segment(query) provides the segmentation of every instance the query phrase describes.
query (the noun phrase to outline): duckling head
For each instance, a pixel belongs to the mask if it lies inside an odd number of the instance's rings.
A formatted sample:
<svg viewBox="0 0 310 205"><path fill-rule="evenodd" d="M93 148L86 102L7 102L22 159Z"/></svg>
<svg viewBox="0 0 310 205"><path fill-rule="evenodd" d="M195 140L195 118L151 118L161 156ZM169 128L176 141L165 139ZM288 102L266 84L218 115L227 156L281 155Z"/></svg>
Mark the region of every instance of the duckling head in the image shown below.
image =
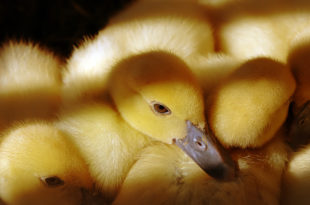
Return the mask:
<svg viewBox="0 0 310 205"><path fill-rule="evenodd" d="M132 127L153 138L168 143L174 143L180 147L210 175L219 178L225 178L234 175L234 164L219 144L216 143L213 136L205 131L206 123L204 115L204 106L202 90L191 72L185 63L175 56L165 52L150 52L131 57L119 63L115 68L111 76L111 80L109 84L109 89L118 111L121 115Z"/></svg>
<svg viewBox="0 0 310 205"><path fill-rule="evenodd" d="M0 167L0 197L7 204L50 204L81 204L88 192L92 187L92 181L86 165L80 156L78 152L65 137L64 135L50 125L42 123L35 123L20 126L9 131L3 139L1 146Z"/></svg>

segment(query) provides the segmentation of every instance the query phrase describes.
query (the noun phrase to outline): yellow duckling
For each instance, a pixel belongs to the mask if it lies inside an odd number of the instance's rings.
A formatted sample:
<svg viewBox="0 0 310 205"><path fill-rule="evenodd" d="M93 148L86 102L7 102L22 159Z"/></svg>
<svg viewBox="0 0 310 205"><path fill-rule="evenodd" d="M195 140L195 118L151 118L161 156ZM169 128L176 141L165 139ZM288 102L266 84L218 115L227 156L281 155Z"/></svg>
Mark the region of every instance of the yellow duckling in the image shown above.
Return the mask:
<svg viewBox="0 0 310 205"><path fill-rule="evenodd" d="M237 177L233 181L223 182L214 179L207 175L187 156L174 146L161 143L157 143L144 149L140 155L138 160L133 166L129 172L113 204L114 205L148 204L153 205L157 204L166 205L174 204L181 205L224 204L278 204L279 200L282 171L284 169L287 158L287 148L281 139L280 134L263 147L258 149L240 150L232 150L231 153L238 164L239 168Z"/></svg>
<svg viewBox="0 0 310 205"><path fill-rule="evenodd" d="M287 116L290 100L295 90L295 80L288 67L280 63L270 59L264 58L257 58L246 62L218 85L210 94L207 100L207 114L209 126L219 141L226 147L237 147L241 148L256 147L264 145L267 141L271 139L285 121Z"/></svg>
<svg viewBox="0 0 310 205"><path fill-rule="evenodd" d="M92 86L89 87L89 92L93 97L73 107L70 103L60 115L60 120L57 126L68 134L77 146L89 164L91 173L108 200L112 200L140 150L151 143L155 139L168 143L176 143L202 168L210 175L219 179L226 179L234 177L235 167L228 155L214 140L212 135L203 131L205 127L204 106L202 92L196 80L184 62L174 55L163 52L150 52L131 57L119 62L113 69L109 83L108 89L115 106L110 106L111 102L103 99L100 93L100 87L95 91L99 94L94 98ZM65 96L68 90L64 89Z"/></svg>
<svg viewBox="0 0 310 205"><path fill-rule="evenodd" d="M51 124L40 122L34 122L32 123L26 123L17 125L5 132L1 138L0 153L0 197L4 204L11 205L38 205L44 204L53 205L57 204L62 205L92 204L84 201L91 199L89 197L93 183L86 164L82 158L79 152L65 135L56 129Z"/></svg>
<svg viewBox="0 0 310 205"><path fill-rule="evenodd" d="M282 203L287 205L292 204L305 205L310 203L309 195L310 181L309 179L310 175L310 145L306 145L308 146L302 148L295 152L291 155L288 163L286 171L283 178L283 184Z"/></svg>
<svg viewBox="0 0 310 205"><path fill-rule="evenodd" d="M60 103L61 87L60 70L61 64L60 60L48 51L39 47L39 46L31 43L10 41L2 46L0 53L0 117L1 126L6 126L15 120L20 120L29 118L48 117L52 117Z"/></svg>
<svg viewBox="0 0 310 205"><path fill-rule="evenodd" d="M215 26L217 30L216 34L219 44L218 46L220 51L241 59L249 59L259 57L270 57L278 60L282 62L286 62L288 53L292 42L294 42L296 38L300 38L300 32L305 32L309 33L310 19L309 9L310 5L309 1L305 0L289 1L291 0L264 0L260 1L250 0L242 0L238 1L224 0L217 4L211 4L212 0L203 0L205 4L210 5L213 9Z"/></svg>

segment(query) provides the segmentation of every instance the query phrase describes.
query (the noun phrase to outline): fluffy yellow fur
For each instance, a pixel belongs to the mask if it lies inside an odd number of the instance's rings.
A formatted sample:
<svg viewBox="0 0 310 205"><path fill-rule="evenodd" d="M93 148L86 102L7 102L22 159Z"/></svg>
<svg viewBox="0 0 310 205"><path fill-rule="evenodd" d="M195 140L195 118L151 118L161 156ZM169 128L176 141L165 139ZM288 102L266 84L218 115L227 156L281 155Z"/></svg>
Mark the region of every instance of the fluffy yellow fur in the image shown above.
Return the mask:
<svg viewBox="0 0 310 205"><path fill-rule="evenodd" d="M3 202L9 205L36 205L43 204L53 205L57 204L62 205L80 204L83 196L81 189L91 189L93 183L89 173L85 162L81 157L79 152L72 144L66 136L49 124L41 122L35 122L33 123L19 124L5 132L1 138L0 153L0 197ZM49 177L56 177L64 182L57 185L57 180L51 181L52 185L50 186L43 180Z"/></svg>
<svg viewBox="0 0 310 205"><path fill-rule="evenodd" d="M282 64L266 58L258 58L245 63L216 87L211 93L207 101L207 111L208 121L212 130L222 144L228 147L257 147L262 145L267 141L271 139L286 119L290 99L294 92L295 88L295 81L290 71L290 69Z"/></svg>
<svg viewBox="0 0 310 205"><path fill-rule="evenodd" d="M112 107L107 103L102 102L98 103L90 103L78 106L77 104L75 108L62 113L61 121L56 125L70 135L73 142L80 150L82 155L88 163L90 172L100 190L101 190L107 201L110 201L115 195L119 187L131 166L135 160L135 155L145 146L150 142L149 138L145 136L128 125Z"/></svg>
<svg viewBox="0 0 310 205"><path fill-rule="evenodd" d="M294 153L290 157L289 162L287 166L287 169L283 178L283 187L282 200L283 204L296 204L305 205L310 203L309 195L310 183L310 146L308 145Z"/></svg>
<svg viewBox="0 0 310 205"><path fill-rule="evenodd" d="M287 148L280 138L277 137L261 148L254 150L233 150L231 153L239 165L239 172L238 176L235 180L228 182L222 182L215 180L207 175L187 156L179 149L171 145L158 143L152 146L147 147L141 154L138 161L134 165L127 176L113 205L150 204L160 204L164 205L177 204L179 205L216 204L278 204L280 191L281 176L287 157Z"/></svg>
<svg viewBox="0 0 310 205"><path fill-rule="evenodd" d="M31 43L17 42L8 42L1 48L0 53L0 115L4 125L10 122L27 118L46 117L52 116L59 105L60 101L60 87L61 82L60 75L60 71L61 63L54 55L38 46Z"/></svg>
<svg viewBox="0 0 310 205"><path fill-rule="evenodd" d="M231 55L241 59L248 59L258 57L271 57L281 61L282 62L286 62L287 55L292 42L294 42L296 38L300 38L299 33L307 30L310 25L310 16L309 11L310 5L309 1L305 0L289 1L291 0L263 0L259 1L251 0L245 0L235 1L229 0L219 1L222 3L213 5L207 3L212 1L205 0L206 4L213 6L214 19L217 30L217 38L219 41L219 46L220 50Z"/></svg>
<svg viewBox="0 0 310 205"><path fill-rule="evenodd" d="M182 59L198 74L204 70L200 68L205 66L205 62L209 53L214 51L214 45L212 31L210 24L207 18L205 10L194 2L184 1L137 1L112 19L109 25L104 29L93 39L86 39L73 53L63 74L64 78L64 88L66 91L65 99L69 101L91 95L98 92L98 89L105 89L109 78L109 74L114 66L118 62L131 56L153 51L162 51L169 52L176 55Z"/></svg>

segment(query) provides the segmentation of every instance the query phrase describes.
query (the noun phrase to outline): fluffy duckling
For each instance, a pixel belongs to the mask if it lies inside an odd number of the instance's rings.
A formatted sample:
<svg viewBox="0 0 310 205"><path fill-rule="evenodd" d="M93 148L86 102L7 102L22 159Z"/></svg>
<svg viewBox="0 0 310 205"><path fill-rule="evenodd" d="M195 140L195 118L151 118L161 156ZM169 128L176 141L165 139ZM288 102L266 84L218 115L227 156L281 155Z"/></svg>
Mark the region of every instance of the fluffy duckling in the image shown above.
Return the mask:
<svg viewBox="0 0 310 205"><path fill-rule="evenodd" d="M281 177L287 158L287 148L279 133L275 138L259 149L237 150L231 150L232 157L237 161L239 168L238 175L235 180L227 182L222 182L214 179L207 175L187 156L174 146L161 143L157 143L144 149L140 155L138 160L133 166L129 172L113 205L134 204L159 204L163 205L174 204L182 205L215 204L278 204L280 192Z"/></svg>
<svg viewBox="0 0 310 205"><path fill-rule="evenodd" d="M22 123L10 129L2 135L0 149L0 197L4 204L11 205L38 205L43 203L48 205L91 204L83 199L91 200L90 195L93 182L91 178L86 164L79 152L72 144L66 135L56 129L50 124L42 122Z"/></svg>
<svg viewBox="0 0 310 205"><path fill-rule="evenodd" d="M113 69L109 83L108 89L115 106L107 99L103 100L101 96L87 100L82 101L81 105L77 105L73 109L71 104L62 112L57 127L69 134L89 164L91 173L108 200L112 200L140 150L151 143L154 139L169 143L175 142L202 168L213 177L224 179L234 177L235 167L228 155L214 140L213 136L203 131L205 127L204 107L202 91L186 64L179 58L171 54L163 52L150 52L131 57L119 62ZM90 88L90 95L94 91Z"/></svg>
<svg viewBox="0 0 310 205"><path fill-rule="evenodd" d="M310 145L308 145L291 154L286 171L283 178L283 183L282 204L294 204L305 205L310 203L309 195L310 181L309 179L310 175Z"/></svg>
<svg viewBox="0 0 310 205"><path fill-rule="evenodd" d="M280 63L270 59L264 58L259 58L250 60L245 63L219 84L216 88L212 90L207 100L207 114L209 125L214 134L221 143L227 147L235 147L244 148L261 146L271 139L285 121L287 116L290 100L295 90L295 80L288 67Z"/></svg>
<svg viewBox="0 0 310 205"><path fill-rule="evenodd" d="M204 0L204 4L211 5L213 9L214 19L216 30L216 34L219 44L219 50L241 59L249 59L259 57L272 57L282 62L286 62L287 57L291 44L295 39L300 37L299 32L309 30L310 22L309 10L310 6L309 1L305 0L289 1L291 0L265 0L261 1L249 0L231 1L233 0L224 0L217 4L211 4L212 0Z"/></svg>
<svg viewBox="0 0 310 205"><path fill-rule="evenodd" d="M0 53L0 117L2 122L2 126L6 126L15 120L21 120L31 118L52 117L60 103L61 87L60 70L61 64L60 60L47 50L41 48L37 45L31 43L10 41L2 46Z"/></svg>

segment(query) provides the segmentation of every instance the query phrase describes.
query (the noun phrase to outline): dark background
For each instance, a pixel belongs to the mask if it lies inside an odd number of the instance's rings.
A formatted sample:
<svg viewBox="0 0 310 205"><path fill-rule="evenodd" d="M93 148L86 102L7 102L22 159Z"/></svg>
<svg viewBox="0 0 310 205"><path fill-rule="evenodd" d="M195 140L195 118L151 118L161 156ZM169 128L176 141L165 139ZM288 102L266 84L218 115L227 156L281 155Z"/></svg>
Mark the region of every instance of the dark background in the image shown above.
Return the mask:
<svg viewBox="0 0 310 205"><path fill-rule="evenodd" d="M0 0L0 43L13 39L20 40L30 40L41 44L54 51L59 55L66 57L70 55L73 46L81 41L82 37L86 35L91 36L96 34L99 30L105 26L111 16L115 14L131 2L131 0L104 0L98 1L76 0Z"/></svg>

